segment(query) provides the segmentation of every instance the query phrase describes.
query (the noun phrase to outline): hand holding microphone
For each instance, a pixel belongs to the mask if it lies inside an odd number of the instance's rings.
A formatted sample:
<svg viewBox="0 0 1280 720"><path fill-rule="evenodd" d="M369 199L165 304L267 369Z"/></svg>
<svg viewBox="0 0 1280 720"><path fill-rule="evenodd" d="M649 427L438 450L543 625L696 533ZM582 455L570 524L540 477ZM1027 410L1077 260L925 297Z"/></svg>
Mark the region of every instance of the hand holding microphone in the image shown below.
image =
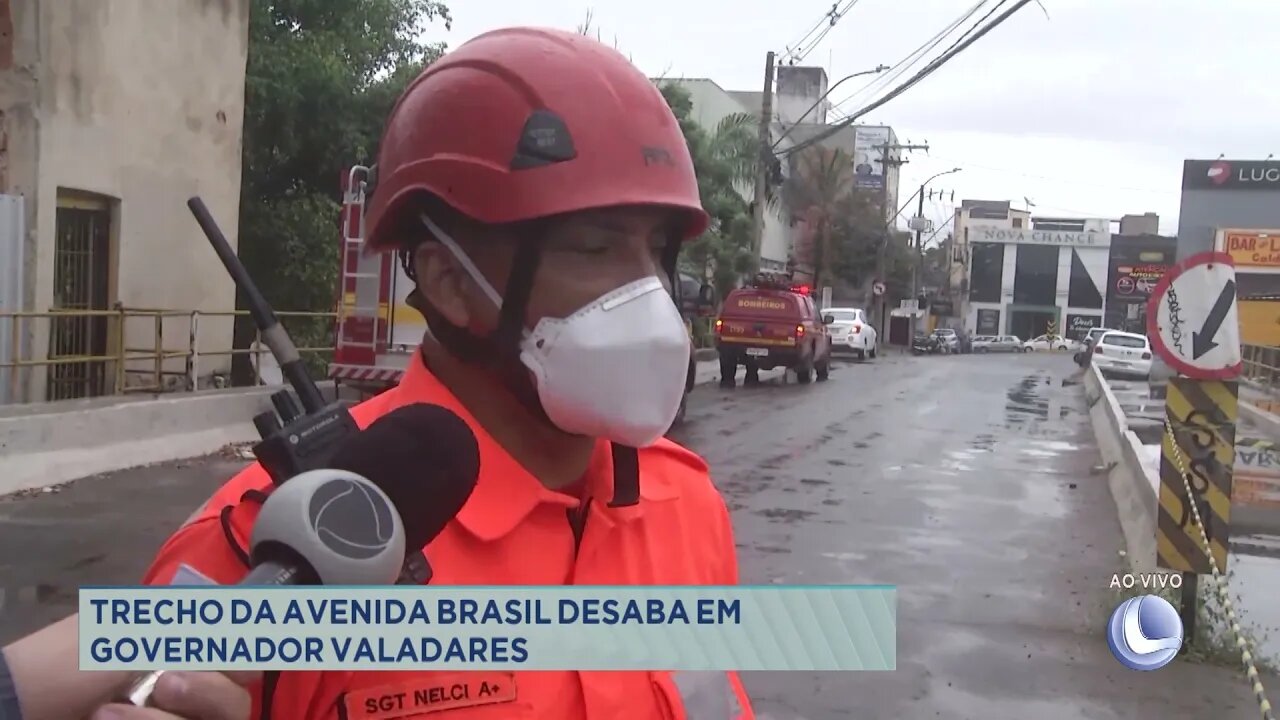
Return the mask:
<svg viewBox="0 0 1280 720"><path fill-rule="evenodd" d="M408 405L384 416L346 442L333 458L334 469L308 471L277 486L266 500L255 523L250 544L251 569L240 585L394 585L406 566L428 570L421 551L461 509L475 487L479 470L479 451L473 433L457 415L438 405ZM126 699L139 708L150 704L162 671L142 676L130 689ZM198 714L191 720L206 720Z"/></svg>

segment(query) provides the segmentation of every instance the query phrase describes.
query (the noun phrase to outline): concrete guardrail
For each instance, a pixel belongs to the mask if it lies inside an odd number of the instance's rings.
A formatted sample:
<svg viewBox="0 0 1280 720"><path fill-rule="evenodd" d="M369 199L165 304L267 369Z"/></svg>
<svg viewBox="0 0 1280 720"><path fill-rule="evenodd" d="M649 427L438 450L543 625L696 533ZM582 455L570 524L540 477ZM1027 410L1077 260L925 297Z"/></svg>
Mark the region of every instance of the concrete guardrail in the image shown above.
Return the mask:
<svg viewBox="0 0 1280 720"><path fill-rule="evenodd" d="M46 487L97 474L209 454L229 444L255 441L259 437L252 423L253 416L271 407L269 396L280 387L270 386L151 396L143 398L103 398L0 408L0 494ZM332 385L321 390L332 397Z"/></svg>
<svg viewBox="0 0 1280 720"><path fill-rule="evenodd" d="M1106 380L1094 365L1089 365L1085 372L1084 383L1094 434L1107 470L1107 477L1127 546L1127 557L1133 572L1152 572L1156 570L1156 530L1159 477L1148 471L1142 460L1144 444L1131 429L1116 397Z"/></svg>

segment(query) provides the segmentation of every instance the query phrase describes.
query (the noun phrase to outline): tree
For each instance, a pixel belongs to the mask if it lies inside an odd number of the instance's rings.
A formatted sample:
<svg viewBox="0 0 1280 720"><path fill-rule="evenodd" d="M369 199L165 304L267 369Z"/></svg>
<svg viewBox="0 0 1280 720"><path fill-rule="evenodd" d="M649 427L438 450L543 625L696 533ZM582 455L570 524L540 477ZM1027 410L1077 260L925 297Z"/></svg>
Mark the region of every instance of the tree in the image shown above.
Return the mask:
<svg viewBox="0 0 1280 720"><path fill-rule="evenodd" d="M852 158L842 150L816 145L793 156L791 176L783 186L783 196L802 223L793 251L797 265L810 269L812 284L816 287L831 285L841 292L869 289L877 259L878 249L885 240L886 230L871 194L858 191L854 185Z"/></svg>
<svg viewBox="0 0 1280 720"><path fill-rule="evenodd" d="M340 174L353 163L372 163L387 114L407 82L443 52L443 46L421 41L422 26L433 21L451 23L447 8L437 0L255 0L251 5L246 82L242 182L239 225L239 255L252 276L258 279L269 303L282 310L332 311L337 290L339 263L338 224ZM288 322L298 346L329 345L330 322ZM247 348L254 337L253 325L244 318L236 326L236 348ZM235 375L244 380L249 363L241 357Z"/></svg>

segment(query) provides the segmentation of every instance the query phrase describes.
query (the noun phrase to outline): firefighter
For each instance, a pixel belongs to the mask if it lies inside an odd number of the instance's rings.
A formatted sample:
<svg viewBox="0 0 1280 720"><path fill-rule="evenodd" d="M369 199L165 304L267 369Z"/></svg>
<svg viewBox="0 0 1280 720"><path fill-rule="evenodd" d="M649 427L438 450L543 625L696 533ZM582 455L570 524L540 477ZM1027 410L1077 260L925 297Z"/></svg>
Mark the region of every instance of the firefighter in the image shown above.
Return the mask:
<svg viewBox="0 0 1280 720"><path fill-rule="evenodd" d="M399 385L352 410L361 427L405 403L428 402L452 409L470 425L479 443L481 472L475 491L454 521L426 549L436 584L736 584L738 577L730 517L701 457L662 438L679 408L687 373L689 339L669 292L680 244L707 228L692 161L676 120L656 87L615 50L579 34L514 27L480 35L427 68L403 93L386 123L366 216L369 247L397 254L416 284L412 299L431 327ZM501 707L460 704L442 717L608 718L752 718L749 702L735 674L648 672L519 672ZM256 464L222 487L204 509L165 544L145 581L168 584L176 573L232 584L246 573L244 547L270 479ZM254 689L254 717L304 720L364 716L368 698L444 682L445 672L270 672ZM449 675L448 682L475 684L496 679L480 671Z"/></svg>

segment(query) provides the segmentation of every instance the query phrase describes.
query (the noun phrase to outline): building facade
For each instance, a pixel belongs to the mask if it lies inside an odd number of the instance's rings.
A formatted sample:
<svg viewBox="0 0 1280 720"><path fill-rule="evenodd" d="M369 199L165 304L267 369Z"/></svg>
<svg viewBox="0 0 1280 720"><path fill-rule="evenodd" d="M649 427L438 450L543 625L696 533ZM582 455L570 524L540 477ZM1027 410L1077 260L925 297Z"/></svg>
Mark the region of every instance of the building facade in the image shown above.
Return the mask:
<svg viewBox="0 0 1280 720"><path fill-rule="evenodd" d="M1146 223L1125 224L1122 220L1121 232L1112 236L1106 292L1104 327L1146 334L1147 304L1154 288L1161 278L1176 262L1177 240L1173 237L1160 236L1154 232L1146 232L1158 227L1158 218L1156 224Z"/></svg>
<svg viewBox="0 0 1280 720"><path fill-rule="evenodd" d="M1219 250L1231 254L1237 267L1237 289L1242 340L1245 344L1280 346L1280 254L1272 251L1280 232L1280 160L1188 160L1184 161L1177 244L1179 260L1200 252Z"/></svg>
<svg viewBox="0 0 1280 720"><path fill-rule="evenodd" d="M104 316L56 320L40 318L19 321L17 347L0 347L5 359L113 355L113 349L153 346L157 334L155 320L131 322L106 317L104 311L117 307L229 313L234 310L235 289L185 206L190 196L201 195L235 246L239 201L249 0L143 3L132 0L0 0L0 24L13 28L0 43L0 187L10 218L0 218L0 298L6 310L47 311L51 309L104 312ZM2 378L8 401L40 401L107 393L134 375L101 360L36 368ZM232 318L226 314L201 320L199 342L202 350L224 352L231 347ZM167 347L185 346L189 320L168 327ZM209 360L206 370L226 369L228 358Z"/></svg>
<svg viewBox="0 0 1280 720"><path fill-rule="evenodd" d="M965 232L970 254L968 265L969 289L965 328L976 334L1014 334L1026 340L1044 334L1053 326L1060 334L1068 331L1078 332L1102 324L1111 233L1109 219L1031 218L1031 227L1013 228L973 222L972 216Z"/></svg>
<svg viewBox="0 0 1280 720"><path fill-rule="evenodd" d="M949 237L947 255L949 262L947 296L951 298L954 317L969 318L969 306L970 272L972 256L969 227L976 226L1014 230L1030 228L1030 215L1029 211L1012 208L1008 201L964 200L954 211L953 230ZM972 323L965 326L972 328Z"/></svg>

